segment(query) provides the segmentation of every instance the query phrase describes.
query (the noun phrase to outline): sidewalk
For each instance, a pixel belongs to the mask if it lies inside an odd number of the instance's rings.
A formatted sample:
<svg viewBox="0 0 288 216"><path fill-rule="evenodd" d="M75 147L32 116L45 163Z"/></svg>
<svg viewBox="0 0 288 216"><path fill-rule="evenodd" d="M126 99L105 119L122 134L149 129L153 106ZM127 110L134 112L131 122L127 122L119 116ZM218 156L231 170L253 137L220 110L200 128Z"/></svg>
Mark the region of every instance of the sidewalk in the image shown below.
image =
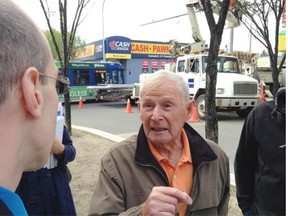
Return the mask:
<svg viewBox="0 0 288 216"><path fill-rule="evenodd" d="M100 169L99 167L101 158L111 147L124 139L123 137L116 136L112 134L107 133L94 129L77 126L72 126L72 137L76 151L76 157L74 161L68 164L72 174L72 180L70 184L73 195L77 213L78 216L87 215L90 204L91 197L94 190L95 183ZM231 185L231 194L229 208L229 215L234 216L242 215L240 210L238 207L235 195L235 187Z"/></svg>

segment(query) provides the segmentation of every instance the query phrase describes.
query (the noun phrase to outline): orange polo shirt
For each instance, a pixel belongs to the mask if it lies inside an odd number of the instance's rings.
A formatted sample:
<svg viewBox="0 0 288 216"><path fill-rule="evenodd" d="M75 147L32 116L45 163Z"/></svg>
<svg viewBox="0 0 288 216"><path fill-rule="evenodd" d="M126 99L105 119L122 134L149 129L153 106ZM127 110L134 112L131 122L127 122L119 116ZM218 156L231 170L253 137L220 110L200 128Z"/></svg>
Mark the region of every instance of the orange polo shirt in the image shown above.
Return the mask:
<svg viewBox="0 0 288 216"><path fill-rule="evenodd" d="M148 143L150 149L152 153L156 160L157 160L164 170L169 180L170 185L182 191L187 193L189 195L192 187L193 181L193 169L192 158L189 145L188 139L184 129L182 129L181 138L183 146L183 149L182 154L175 168L170 162L169 161L169 160L160 155L154 146L149 142ZM183 203L181 203L179 209L179 215L182 216L186 215L187 205Z"/></svg>

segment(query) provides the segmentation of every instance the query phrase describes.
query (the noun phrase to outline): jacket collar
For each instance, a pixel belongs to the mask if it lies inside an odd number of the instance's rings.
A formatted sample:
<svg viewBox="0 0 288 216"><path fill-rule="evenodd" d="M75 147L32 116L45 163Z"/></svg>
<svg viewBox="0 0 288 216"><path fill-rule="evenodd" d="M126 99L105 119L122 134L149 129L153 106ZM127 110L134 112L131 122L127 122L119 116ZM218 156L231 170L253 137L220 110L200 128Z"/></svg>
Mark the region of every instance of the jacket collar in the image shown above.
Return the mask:
<svg viewBox="0 0 288 216"><path fill-rule="evenodd" d="M189 142L192 158L194 169L195 170L197 170L197 168L202 162L206 162L214 160L218 157L216 155L214 152L205 140L187 123L184 124L184 129L187 135ZM135 157L134 157L136 161L142 164L155 166L157 168L161 170L163 170L156 160L153 156L150 150L147 142L147 138L144 132L143 125L141 125L141 126L138 133L137 142L136 152L135 153Z"/></svg>

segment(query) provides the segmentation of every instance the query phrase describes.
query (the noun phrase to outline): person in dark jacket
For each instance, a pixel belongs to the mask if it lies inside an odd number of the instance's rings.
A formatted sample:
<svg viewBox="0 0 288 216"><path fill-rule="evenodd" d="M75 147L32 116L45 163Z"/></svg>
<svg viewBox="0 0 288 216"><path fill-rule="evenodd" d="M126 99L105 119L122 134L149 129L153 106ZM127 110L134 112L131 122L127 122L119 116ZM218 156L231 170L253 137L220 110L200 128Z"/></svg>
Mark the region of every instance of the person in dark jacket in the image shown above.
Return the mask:
<svg viewBox="0 0 288 216"><path fill-rule="evenodd" d="M189 98L189 90L187 82L181 77L173 72L158 71L149 76L141 83L140 96L138 106L142 123L138 134L125 140L110 150L101 160L101 168L91 202L88 215L141 215L145 216L152 215L227 215L230 189L229 160L227 156L218 145L211 141L203 139L187 122L191 117L192 111L192 102Z"/></svg>
<svg viewBox="0 0 288 216"><path fill-rule="evenodd" d="M238 204L244 215L285 215L285 208L286 204L285 197L286 185L285 183L286 169L285 165L286 161L286 125L285 121L286 111L286 88L280 88L274 101L269 101L258 105L250 112L243 126L237 151L234 164L235 168L235 176L237 191L237 196Z"/></svg>
<svg viewBox="0 0 288 216"><path fill-rule="evenodd" d="M73 161L76 155L76 150L73 144L73 142L65 126L64 125L63 132L62 143L56 138L53 144L49 161L44 168L30 172L24 172L16 192L21 197L29 215L76 215L76 212L72 195L69 183L69 171L67 167L67 163ZM62 113L58 108L58 112Z"/></svg>

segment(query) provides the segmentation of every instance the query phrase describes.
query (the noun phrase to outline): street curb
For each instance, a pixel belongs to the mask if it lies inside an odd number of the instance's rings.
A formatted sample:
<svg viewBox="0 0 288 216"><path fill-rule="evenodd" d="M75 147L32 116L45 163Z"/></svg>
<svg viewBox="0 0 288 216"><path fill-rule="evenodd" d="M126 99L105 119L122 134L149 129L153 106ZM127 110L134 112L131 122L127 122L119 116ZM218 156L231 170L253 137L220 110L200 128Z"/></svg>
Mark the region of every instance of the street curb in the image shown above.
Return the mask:
<svg viewBox="0 0 288 216"><path fill-rule="evenodd" d="M81 126L73 125L72 124L72 128L75 129L76 129L88 132L102 137L118 143L126 139L126 138L121 137L113 134L102 131L95 129Z"/></svg>
<svg viewBox="0 0 288 216"><path fill-rule="evenodd" d="M75 129L81 130L86 132L91 133L95 135L97 135L110 140L118 143L126 139L127 138L122 137L109 133L95 129L81 126L73 125L72 124L72 128ZM232 186L236 186L235 181L234 173L230 173L230 183Z"/></svg>

